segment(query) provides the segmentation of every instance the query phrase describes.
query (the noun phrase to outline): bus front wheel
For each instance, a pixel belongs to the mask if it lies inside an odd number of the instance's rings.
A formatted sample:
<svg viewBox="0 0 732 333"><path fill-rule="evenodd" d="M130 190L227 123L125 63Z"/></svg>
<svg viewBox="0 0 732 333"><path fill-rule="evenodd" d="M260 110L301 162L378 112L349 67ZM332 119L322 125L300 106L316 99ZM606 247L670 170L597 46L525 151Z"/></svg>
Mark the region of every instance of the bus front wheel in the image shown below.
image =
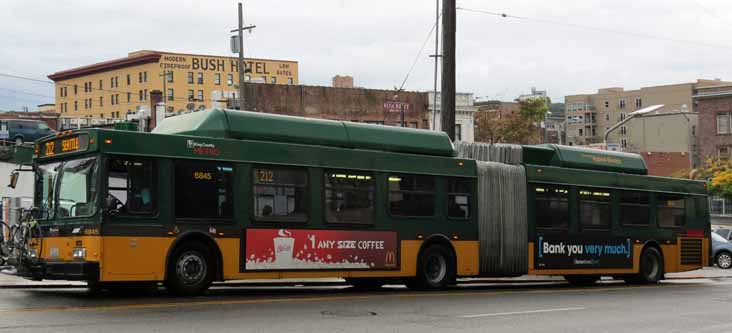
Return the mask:
<svg viewBox="0 0 732 333"><path fill-rule="evenodd" d="M208 248L204 245L198 242L191 242L177 247L170 257L168 271L165 285L167 289L175 295L186 296L197 295L202 293L207 290L213 280L212 257Z"/></svg>
<svg viewBox="0 0 732 333"><path fill-rule="evenodd" d="M445 246L438 244L434 244L427 247L421 254L418 260L417 267L417 276L404 282L409 288L419 290L435 290L444 289L452 279L454 262L453 258L450 252Z"/></svg>

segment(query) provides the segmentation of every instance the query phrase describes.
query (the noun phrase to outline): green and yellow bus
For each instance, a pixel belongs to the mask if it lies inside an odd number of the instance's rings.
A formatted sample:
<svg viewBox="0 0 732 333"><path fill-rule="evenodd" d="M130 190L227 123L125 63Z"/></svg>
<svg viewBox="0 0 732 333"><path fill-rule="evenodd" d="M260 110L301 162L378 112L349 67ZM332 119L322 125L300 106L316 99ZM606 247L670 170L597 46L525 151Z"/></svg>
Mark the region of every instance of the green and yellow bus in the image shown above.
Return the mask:
<svg viewBox="0 0 732 333"><path fill-rule="evenodd" d="M38 230L25 256L16 263L19 274L32 279L86 280L93 284L121 282L162 282L175 294L187 295L203 293L214 281L250 279L292 279L340 277L358 286L375 287L396 279L415 289L441 289L463 277L539 275L561 275L573 283L593 283L601 276L612 276L639 283L658 282L666 273L698 269L710 264L710 227L705 183L648 176L644 162L638 155L556 146L506 146L462 145L457 150L445 134L430 131L215 109L166 118L152 133L107 129L88 129L65 132L38 140L33 165L36 175L35 202Z"/></svg>

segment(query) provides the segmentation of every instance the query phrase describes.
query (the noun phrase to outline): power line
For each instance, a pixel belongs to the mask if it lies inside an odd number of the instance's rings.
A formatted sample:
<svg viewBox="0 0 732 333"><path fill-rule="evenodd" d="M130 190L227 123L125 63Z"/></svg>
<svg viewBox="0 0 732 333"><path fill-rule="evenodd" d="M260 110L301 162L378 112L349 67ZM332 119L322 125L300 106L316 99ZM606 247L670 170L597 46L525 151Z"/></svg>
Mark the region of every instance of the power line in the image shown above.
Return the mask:
<svg viewBox="0 0 732 333"><path fill-rule="evenodd" d="M433 24L419 51L416 56L411 66L399 88L398 91L402 91L404 86L406 83L413 70L420 58L425 48L437 26L437 22Z"/></svg>
<svg viewBox="0 0 732 333"><path fill-rule="evenodd" d="M9 74L5 73L0 73L0 76L10 78L29 81L63 86L68 87L78 87L78 85L72 84L60 83L52 81ZM117 90L105 89L90 87L87 89L99 91L123 94L130 94L134 95L140 93L138 92ZM197 100L191 100L187 98L183 97L174 97L173 99L178 101L199 102L222 102L219 100L209 99ZM118 103L114 105L122 104L123 103ZM138 100L141 102L146 100ZM127 104L131 104L134 102L130 102Z"/></svg>
<svg viewBox="0 0 732 333"><path fill-rule="evenodd" d="M521 20L528 20L540 23L570 27L582 30L607 33L630 36L640 38L666 41L670 42L700 46L723 49L732 50L732 45L727 45L701 42L697 41L679 39L663 36L659 36L648 34L605 28L595 27L571 23L539 18L512 15L508 14L477 9L458 7L457 10L507 18Z"/></svg>
<svg viewBox="0 0 732 333"><path fill-rule="evenodd" d="M1 87L0 86L0 90L2 90L15 93L20 94L35 96L47 98L55 99L55 97L34 93L29 92L25 91L15 90L7 88Z"/></svg>

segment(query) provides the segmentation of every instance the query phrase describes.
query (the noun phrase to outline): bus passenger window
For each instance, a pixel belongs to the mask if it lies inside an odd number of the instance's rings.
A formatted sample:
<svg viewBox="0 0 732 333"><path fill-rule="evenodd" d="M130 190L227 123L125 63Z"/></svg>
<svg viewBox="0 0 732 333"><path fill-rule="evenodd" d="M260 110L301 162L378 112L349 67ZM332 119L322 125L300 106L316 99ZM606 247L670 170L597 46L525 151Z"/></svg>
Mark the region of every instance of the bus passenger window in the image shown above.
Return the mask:
<svg viewBox="0 0 732 333"><path fill-rule="evenodd" d="M611 202L612 204L611 194L606 190L582 188L579 191L579 210L580 214L579 219L580 225L584 227L595 228L609 229L611 222Z"/></svg>
<svg viewBox="0 0 732 333"><path fill-rule="evenodd" d="M326 221L330 223L373 224L374 199L374 189L375 191L373 176L368 173L349 171L327 171L324 173L325 195L325 211Z"/></svg>
<svg viewBox="0 0 732 333"><path fill-rule="evenodd" d="M154 193L154 178L152 162L148 161L144 161L123 159L113 159L109 161L108 170L108 193L105 207L118 210L120 214L149 214L155 212L156 208L156 199Z"/></svg>
<svg viewBox="0 0 732 333"><path fill-rule="evenodd" d="M418 217L424 217L433 216L435 211L434 202L435 178L431 176L395 174L388 177L389 195L389 213L395 216Z"/></svg>
<svg viewBox="0 0 732 333"><path fill-rule="evenodd" d="M561 229L566 229L569 225L569 210L568 199L569 193L568 188L564 187L538 185L534 188L536 208L535 210L536 216L536 228Z"/></svg>
<svg viewBox="0 0 732 333"><path fill-rule="evenodd" d="M448 218L468 219L470 216L470 204L471 200L470 179L464 178L448 178Z"/></svg>
<svg viewBox="0 0 732 333"><path fill-rule="evenodd" d="M233 218L232 179L233 168L227 165L209 162L177 162L175 169L175 214L177 218L210 219L228 219Z"/></svg>
<svg viewBox="0 0 732 333"><path fill-rule="evenodd" d="M650 193L630 191L620 191L620 213L621 225L626 226L648 226L650 217Z"/></svg>
<svg viewBox="0 0 732 333"><path fill-rule="evenodd" d="M281 220L304 221L307 219L307 181L308 177L306 169L297 169L262 167L253 169L253 180L254 214L255 218L263 220Z"/></svg>
<svg viewBox="0 0 732 333"><path fill-rule="evenodd" d="M685 204L684 197L680 195L666 194L656 194L657 204L657 222L660 227L683 227L685 224Z"/></svg>

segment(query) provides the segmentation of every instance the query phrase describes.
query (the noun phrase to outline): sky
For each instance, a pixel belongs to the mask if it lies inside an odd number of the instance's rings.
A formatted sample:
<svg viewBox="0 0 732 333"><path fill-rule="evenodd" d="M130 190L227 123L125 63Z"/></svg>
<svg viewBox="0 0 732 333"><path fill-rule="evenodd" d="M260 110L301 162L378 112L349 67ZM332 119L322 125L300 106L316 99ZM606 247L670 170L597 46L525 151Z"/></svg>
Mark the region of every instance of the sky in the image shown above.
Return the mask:
<svg viewBox="0 0 732 333"><path fill-rule="evenodd" d="M691 82L699 78L732 79L732 40L724 37L732 34L732 0L519 0L505 1L457 0L458 7L479 11L457 10L456 82L458 91L472 93L478 98L510 101L534 87L547 91L552 100L562 102L565 95L592 93L602 87L622 87L629 89L656 85ZM139 0L109 1L102 0L74 1L0 0L0 110L36 109L36 104L53 103L53 84L4 77L3 74L47 80L47 75L62 70L126 56L129 52L143 49L229 56L229 31L237 25L236 0L188 1ZM394 89L402 84L413 63L414 67L403 88L412 91L430 91L433 87L434 36L427 38L435 20L435 0L308 0L245 0L245 23L258 26L252 33L245 35L245 56L299 61L300 84L329 86L334 75L352 75L357 86L378 89ZM509 17L490 15L483 12L506 13ZM418 53L427 39L426 49Z"/></svg>

